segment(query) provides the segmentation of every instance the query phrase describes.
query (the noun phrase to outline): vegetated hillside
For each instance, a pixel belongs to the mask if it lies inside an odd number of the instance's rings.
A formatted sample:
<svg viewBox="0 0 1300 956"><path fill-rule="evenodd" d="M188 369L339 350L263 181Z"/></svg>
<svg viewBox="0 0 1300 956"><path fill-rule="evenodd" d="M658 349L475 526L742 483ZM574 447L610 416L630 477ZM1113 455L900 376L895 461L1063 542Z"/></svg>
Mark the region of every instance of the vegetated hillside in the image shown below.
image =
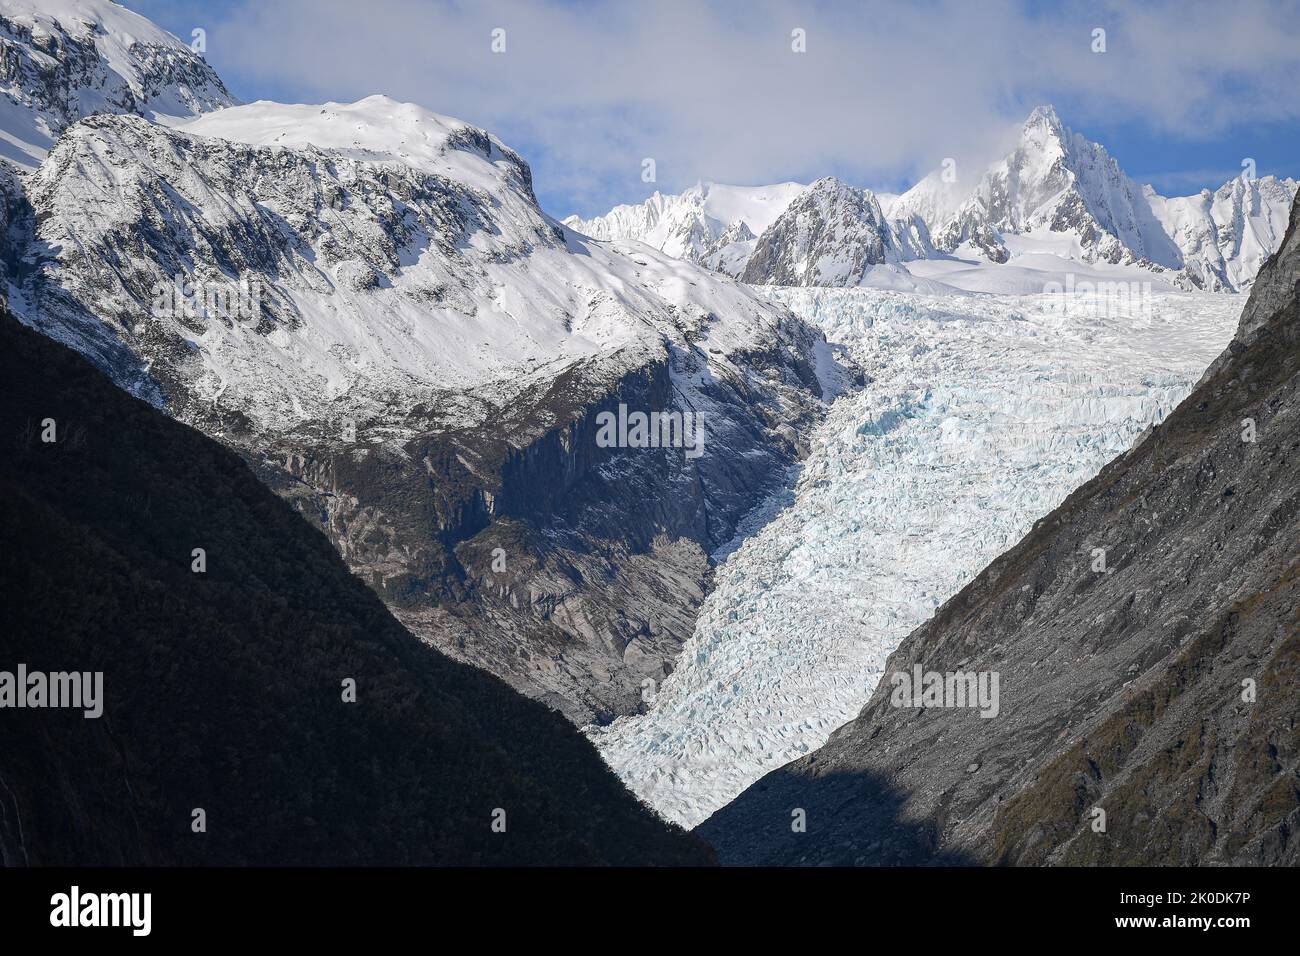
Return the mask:
<svg viewBox="0 0 1300 956"><path fill-rule="evenodd" d="M364 583L353 577L326 538L256 480L239 456L119 390L84 359L5 316L0 317L0 578L4 583L0 671L103 671L104 716L87 720L80 710L0 709L0 859L5 864L699 864L711 861L699 840L661 822L632 797L568 721L487 674L446 658L406 633ZM206 573L191 570L196 547L206 552ZM191 828L196 807L206 812L206 833ZM496 808L505 810L505 833L491 829ZM344 680L355 680L356 703L344 702ZM56 442L43 442L46 418L55 421Z"/></svg>
<svg viewBox="0 0 1300 956"><path fill-rule="evenodd" d="M887 663L886 676L858 718L839 729L823 748L765 777L698 828L726 863L919 863L949 860L1020 864L1300 864L1300 473L1300 203L1281 248L1261 270L1233 342L1168 420L1081 488L904 641ZM977 709L894 707L890 676L918 665L931 672L995 672L1001 679L997 716L983 719ZM795 808L806 813L806 833L790 827Z"/></svg>

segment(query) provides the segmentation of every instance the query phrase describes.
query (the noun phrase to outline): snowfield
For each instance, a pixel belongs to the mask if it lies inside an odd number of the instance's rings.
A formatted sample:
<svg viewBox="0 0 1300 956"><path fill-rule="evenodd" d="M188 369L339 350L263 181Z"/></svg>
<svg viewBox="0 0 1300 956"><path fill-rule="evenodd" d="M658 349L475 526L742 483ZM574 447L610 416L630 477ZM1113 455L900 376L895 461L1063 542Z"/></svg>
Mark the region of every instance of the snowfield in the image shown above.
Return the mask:
<svg viewBox="0 0 1300 956"><path fill-rule="evenodd" d="M262 101L212 112L169 129L132 116L98 116L67 131L29 183L41 247L40 281L10 293L22 316L44 333L99 359L122 386L149 398L147 372L171 361L198 401L214 409L233 409L265 432L290 431L343 417L371 422L390 438L411 435L407 411L424 404L449 424L471 426L494 419L504 405L578 367L609 382L666 355L669 343L696 352L711 377L742 378L744 355L769 350L789 313L748 287L629 239L599 243L560 225L538 208L527 163L499 139L462 121L377 94L351 104L292 105ZM257 290L249 316L209 315L192 322L153 306L159 291L183 283L232 290L237 278ZM132 269L102 269L126 244Z"/></svg>
<svg viewBox="0 0 1300 956"><path fill-rule="evenodd" d="M768 294L822 328L830 341L847 349L871 377L866 387L836 399L791 492L755 509L761 529L739 545L719 550L716 584L671 677L645 693L649 711L587 732L628 786L668 818L690 827L699 823L764 774L822 745L833 730L856 714L880 677L887 657L908 633L1068 495L1174 408L1232 336L1244 298L1206 293L1156 293L1127 298L1110 295L923 295L866 289L773 289Z"/></svg>

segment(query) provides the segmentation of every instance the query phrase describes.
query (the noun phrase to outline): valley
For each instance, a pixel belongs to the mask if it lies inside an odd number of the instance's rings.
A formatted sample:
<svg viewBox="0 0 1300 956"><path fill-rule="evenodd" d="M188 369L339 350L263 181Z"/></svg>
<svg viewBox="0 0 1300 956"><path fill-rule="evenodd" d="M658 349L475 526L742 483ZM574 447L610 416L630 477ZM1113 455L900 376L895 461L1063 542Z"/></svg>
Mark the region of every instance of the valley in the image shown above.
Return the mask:
<svg viewBox="0 0 1300 956"><path fill-rule="evenodd" d="M555 141L528 123L493 130L405 99L342 84L315 102L278 102L242 69L229 88L194 44L110 0L0 0L0 338L6 343L4 560L19 592L1 666L104 675L103 722L0 705L21 730L0 737L0 862L529 864L1295 863L1296 857L1296 358L1300 185L1279 166L1181 171L1193 191L1161 190L1124 172L1132 141L1076 102L1057 100L1122 140L1116 152L1070 128L1038 87L985 115L990 163L944 158L933 139L878 190L819 142L805 165L764 169L770 185L724 185L646 158L632 187L593 180L581 162L556 178L597 191L603 215L536 179L528 154L555 175ZM198 845L184 829L197 789L224 827ZM1110 811L1115 840L1091 840L1081 819ZM472 103L437 85L438 109ZM677 193L652 187L655 167L673 176Z"/></svg>
<svg viewBox="0 0 1300 956"><path fill-rule="evenodd" d="M793 486L773 499L771 520L719 560L715 581L673 673L657 689L646 713L588 731L606 758L635 792L673 821L693 827L765 773L818 748L870 698L887 660L903 638L1070 493L1172 411L1231 337L1243 301L1237 296L1171 292L1147 297L1078 294L1063 311L1060 296L926 296L870 290L774 290L768 293L814 324L865 371L867 384L834 400Z"/></svg>

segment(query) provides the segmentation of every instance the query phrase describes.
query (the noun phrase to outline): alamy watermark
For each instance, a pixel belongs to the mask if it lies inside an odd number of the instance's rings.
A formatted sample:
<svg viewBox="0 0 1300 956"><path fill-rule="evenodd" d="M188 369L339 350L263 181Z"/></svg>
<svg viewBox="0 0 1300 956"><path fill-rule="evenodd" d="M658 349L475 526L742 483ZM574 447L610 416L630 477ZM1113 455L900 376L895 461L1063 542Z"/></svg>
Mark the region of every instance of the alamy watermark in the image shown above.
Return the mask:
<svg viewBox="0 0 1300 956"><path fill-rule="evenodd" d="M999 673L995 671L952 671L948 672L926 671L918 662L910 672L900 671L889 675L893 688L890 700L893 707L936 708L979 708L981 718L997 717L1000 710Z"/></svg>
<svg viewBox="0 0 1300 956"><path fill-rule="evenodd" d="M659 411L645 412L628 410L626 404L620 403L617 411L602 411L595 416L598 429L596 437L597 446L603 448L684 448L686 459L695 459L703 454L705 438L703 412Z"/></svg>
<svg viewBox="0 0 1300 956"><path fill-rule="evenodd" d="M67 893L55 893L51 898L50 926L58 928L71 928L86 927L95 928L112 927L129 928L135 937L148 936L151 931L152 894L148 892L83 892L79 886L74 884Z"/></svg>
<svg viewBox="0 0 1300 956"><path fill-rule="evenodd" d="M29 671L26 665L19 663L14 671L0 671L0 709L51 708L82 709L85 719L99 718L103 712L103 672L57 672Z"/></svg>
<svg viewBox="0 0 1300 956"><path fill-rule="evenodd" d="M233 321L253 321L261 316L262 284L260 279L241 278L238 282L198 280L175 275L170 282L157 282L152 288L151 316L156 319L164 318L175 319L221 318Z"/></svg>
<svg viewBox="0 0 1300 956"><path fill-rule="evenodd" d="M1045 304L1048 311L1065 316L1081 316L1135 319L1151 321L1157 317L1156 297L1150 281L1114 281L1079 279L1072 273L1067 273L1064 282L1053 280L1043 284L1043 294L1051 297Z"/></svg>

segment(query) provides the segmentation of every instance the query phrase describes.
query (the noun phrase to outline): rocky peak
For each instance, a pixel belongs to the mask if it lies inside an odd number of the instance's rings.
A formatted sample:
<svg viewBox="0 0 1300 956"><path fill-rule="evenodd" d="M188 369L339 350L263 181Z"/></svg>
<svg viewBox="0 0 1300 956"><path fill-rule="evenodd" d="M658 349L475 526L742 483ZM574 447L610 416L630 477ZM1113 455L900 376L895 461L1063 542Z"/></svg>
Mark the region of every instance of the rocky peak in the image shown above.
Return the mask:
<svg viewBox="0 0 1300 956"><path fill-rule="evenodd" d="M992 261L1003 262L1009 257L1001 236L1008 233L1021 234L1043 231L1071 235L1077 243L1077 256L1083 261L1149 265L1160 268L1178 268L1182 263L1180 252L1153 214L1146 190L1125 175L1107 149L1066 128L1052 106L1039 106L1027 117L1013 151L989 167L967 200L934 232L935 246L949 253L968 241Z"/></svg>
<svg viewBox="0 0 1300 956"><path fill-rule="evenodd" d="M890 223L873 191L850 186L833 176L817 180L789 204L779 218L761 235L741 278L748 283L793 286L850 286L859 284L872 266L920 257L929 243L928 234L916 222Z"/></svg>
<svg viewBox="0 0 1300 956"><path fill-rule="evenodd" d="M1021 143L1035 140L1042 142L1051 139L1062 141L1069 135L1054 106L1050 104L1043 104L1034 108L1021 126Z"/></svg>
<svg viewBox="0 0 1300 956"><path fill-rule="evenodd" d="M138 114L162 123L187 118L237 103L215 72L190 46L138 15L106 0L0 0L0 94L11 106L4 125L9 140L0 146L0 155L25 168L34 168L64 129L76 121L96 113Z"/></svg>

